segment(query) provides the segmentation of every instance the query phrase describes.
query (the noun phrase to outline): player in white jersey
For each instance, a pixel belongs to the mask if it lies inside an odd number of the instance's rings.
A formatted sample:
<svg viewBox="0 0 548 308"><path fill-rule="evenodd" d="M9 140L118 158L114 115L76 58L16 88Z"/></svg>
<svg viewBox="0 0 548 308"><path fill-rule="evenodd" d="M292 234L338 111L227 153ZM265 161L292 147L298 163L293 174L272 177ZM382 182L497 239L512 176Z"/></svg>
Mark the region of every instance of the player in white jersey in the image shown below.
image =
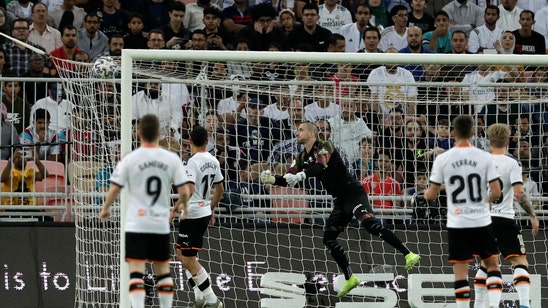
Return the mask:
<svg viewBox="0 0 548 308"><path fill-rule="evenodd" d="M436 157L432 167L429 187L423 197L428 200L434 200L438 197L441 185L445 184L447 196L447 221L449 252L449 262L453 264L455 279L454 287L457 307L469 307L470 297L470 288L468 282L468 263L473 261L474 255L478 255L485 263L488 272L486 281L489 291L489 299L490 307L498 307L502 290L502 276L499 268L498 251L491 228L491 218L489 210L489 203L493 202L501 196L501 189L496 168L489 154L472 146L471 139L473 135L474 121L472 117L467 115L460 115L453 122L455 147ZM486 192L489 182L490 192Z"/></svg>
<svg viewBox="0 0 548 308"><path fill-rule="evenodd" d="M132 307L137 308L143 308L145 303L145 285L143 279L146 261L152 261L157 280L158 294L161 308L172 308L173 296L173 281L169 273L170 249L170 214L171 202L170 198L172 183L177 187L179 196L178 206L182 206L188 202L190 194L184 185L187 181L183 163L177 155L158 146L158 141L160 134L160 121L155 115L149 114L143 116L140 121L138 133L141 143L140 147L127 155L119 162L110 179L111 184L100 215L102 219L110 218L110 208L124 186L128 187L130 196L125 227L125 258L129 265L130 277L129 288ZM174 211L180 210L176 205Z"/></svg>
<svg viewBox="0 0 548 308"><path fill-rule="evenodd" d="M519 296L520 308L530 308L529 298L530 284L527 259L525 253L525 248L520 230L514 222L515 214L513 203L515 198L523 209L529 214L534 237L538 232L539 222L532 208L531 203L524 191L522 180L522 167L515 159L506 155L510 137L510 127L505 124L494 124L488 127L487 134L490 140L492 158L499 173L502 190L502 197L493 202L491 211L492 225L499 249L504 259L511 262L514 270L514 286ZM486 308L487 289L486 285L487 271L483 263L476 274L474 284L476 293L474 307Z"/></svg>
<svg viewBox="0 0 548 308"><path fill-rule="evenodd" d="M179 234L177 244L177 256L186 270L189 284L193 287L195 295L195 307L223 307L223 305L213 292L208 273L197 260L197 254L203 247L203 236L208 226L214 224L214 210L221 198L224 190L222 175L219 162L216 158L206 151L208 136L206 129L196 125L190 134L190 141L193 154L187 164L187 175L190 181L184 186L189 186L191 196L188 206L183 206L179 224ZM211 194L212 188L214 188L213 198Z"/></svg>

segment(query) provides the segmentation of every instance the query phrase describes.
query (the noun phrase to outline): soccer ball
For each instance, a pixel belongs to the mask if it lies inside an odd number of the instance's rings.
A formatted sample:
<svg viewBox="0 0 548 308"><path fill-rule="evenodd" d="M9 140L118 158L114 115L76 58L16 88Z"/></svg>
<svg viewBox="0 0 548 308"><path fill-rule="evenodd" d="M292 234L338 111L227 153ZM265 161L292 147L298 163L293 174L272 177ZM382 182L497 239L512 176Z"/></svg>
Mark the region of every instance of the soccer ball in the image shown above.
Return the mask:
<svg viewBox="0 0 548 308"><path fill-rule="evenodd" d="M98 58L93 65L92 70L94 77L102 79L110 79L114 78L116 73L118 70L118 64L113 58L108 56Z"/></svg>

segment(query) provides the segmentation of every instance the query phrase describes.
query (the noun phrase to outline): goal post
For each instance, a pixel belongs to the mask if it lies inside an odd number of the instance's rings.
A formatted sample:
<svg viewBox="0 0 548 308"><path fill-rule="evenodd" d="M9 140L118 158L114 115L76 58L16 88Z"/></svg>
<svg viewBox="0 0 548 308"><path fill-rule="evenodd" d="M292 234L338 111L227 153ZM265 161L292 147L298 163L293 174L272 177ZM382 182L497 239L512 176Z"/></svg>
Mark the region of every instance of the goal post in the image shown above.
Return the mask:
<svg viewBox="0 0 548 308"><path fill-rule="evenodd" d="M120 60L120 75L108 80L94 78L92 64L77 64L88 67L77 74L60 72L68 97L83 102L76 120L92 122L101 136L109 129L98 107L103 105L107 96L113 96L115 134L123 156L135 146L132 103L139 91L149 91L148 83L171 85L166 103L181 103L183 110L182 121L177 123L183 136L166 136L168 147L184 158L187 153L184 134L193 124L208 125L209 112L220 110L220 101L229 101L235 109L227 113L235 118L251 116L246 109L256 106L271 117L281 117L279 121L259 122L260 138L239 142L246 130L228 129L213 130L210 137L215 140L212 151L226 152L226 190L221 207L217 209L218 223L206 233L199 258L210 274L214 291L227 307L292 307L304 302L307 307L345 307L375 302L380 307L426 307L450 303L454 300L451 281L452 270L447 261L446 235L443 218L443 206L439 204L417 205L407 193L418 173L428 174L428 164L417 165L438 154L434 146L422 148L408 156L397 152L406 148L392 144L396 138L384 138L404 105L419 107L414 114L402 113L400 129L406 129L407 121L417 122L425 140L436 137L437 124L444 115L450 118L465 110L472 115L476 106L490 104L482 99L464 98L455 94L474 89L487 89L496 96L500 87L513 94L504 99L534 107L543 103L544 95L534 96L531 89L548 92L548 79L534 79L534 69L548 67L547 56L406 54L374 54L216 51L124 50ZM332 207L332 199L318 182L309 181L294 189L248 185L232 190L232 184L243 177L251 184L263 169L282 173L293 159L298 146L290 144L292 130L287 115L266 107L282 100L291 120L294 100L302 100L302 107L324 100L337 108L321 116L331 125L333 143L346 158L349 170L367 187L367 175L379 169L371 156L372 171L357 163L372 150L383 149L390 153L394 170L387 172L401 186L400 194L379 196L374 191L369 196L376 213L410 248L423 256L420 266L408 273L403 270L403 256L379 239L365 234L354 221L345 233L341 233L340 241L348 252L351 265L364 284L340 303L334 296L339 270L322 243L322 226ZM78 190L74 207L77 238L77 295L75 307L129 307L128 285L129 273L123 258L123 224L128 195L122 195L120 206L113 207L113 220L108 223L96 221L99 205L90 199L105 196L93 189L94 180L86 179L92 188ZM374 68L387 65L422 66L435 70L442 78L434 80L367 80ZM530 274L545 276L548 270L548 251L545 231L535 238L531 237L525 217L520 217L526 247L530 253ZM506 75L464 83L465 67L481 66L516 66L517 73L527 77L519 82L499 83ZM171 268L176 287L175 306L190 305L194 298L183 269L174 256ZM341 115L351 103L370 130L341 128L346 121L328 120ZM417 95L393 94L384 115L376 87L415 87ZM94 161L111 162L113 140L106 138L93 144L100 150L91 155ZM534 275L534 303L548 303L548 287ZM336 64L353 64L351 75L363 73L354 79L328 78L336 73ZM541 176L537 184L541 193L543 184L542 163L534 157L523 157L532 172ZM517 296L511 287L510 268L504 267L505 287L503 300L515 303ZM297 79L299 62L308 64L307 78ZM223 78L214 77L215 63L220 63L227 70ZM159 305L152 287L146 297L151 308ZM512 121L527 113L520 109L509 113ZM542 195L534 195L533 199L540 202L539 217L543 221ZM259 150L243 148L255 142ZM484 138L476 140L478 145L487 146ZM82 180L89 169L75 175ZM343 143L350 137L354 138L350 146ZM455 74L445 71L448 67L459 71ZM281 128L282 122L289 123L285 132ZM437 96L427 96L435 87ZM533 138L541 139L542 135L535 131ZM76 145L84 145L85 141L73 140ZM220 121L221 115L214 114L215 121ZM226 147L218 150L217 145L225 143ZM231 125L226 114L222 120ZM418 119L417 113L424 114L424 119ZM176 240L176 226L171 239ZM502 110L494 115L503 117ZM245 105L243 111L235 106ZM522 149L518 139L517 150Z"/></svg>

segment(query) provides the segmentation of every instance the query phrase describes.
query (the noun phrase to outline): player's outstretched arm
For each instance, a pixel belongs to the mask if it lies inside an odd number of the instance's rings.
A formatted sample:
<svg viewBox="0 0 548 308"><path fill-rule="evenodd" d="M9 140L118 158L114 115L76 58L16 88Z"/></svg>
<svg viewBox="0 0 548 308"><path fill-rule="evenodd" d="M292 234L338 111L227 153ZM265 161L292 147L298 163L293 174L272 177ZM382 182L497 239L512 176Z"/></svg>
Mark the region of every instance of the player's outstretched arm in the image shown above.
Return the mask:
<svg viewBox="0 0 548 308"><path fill-rule="evenodd" d="M122 187L119 186L113 183L110 186L109 191L105 200L100 214L100 218L102 219L106 219L110 218L111 212L110 213L110 208L112 204L117 198L119 195L121 191Z"/></svg>
<svg viewBox="0 0 548 308"><path fill-rule="evenodd" d="M533 210L532 204L528 196L523 189L523 185L515 184L514 187L514 194L515 198L519 204L523 209L530 217L531 225L532 229L531 231L533 236L536 236L538 234L539 224L538 219L536 215Z"/></svg>

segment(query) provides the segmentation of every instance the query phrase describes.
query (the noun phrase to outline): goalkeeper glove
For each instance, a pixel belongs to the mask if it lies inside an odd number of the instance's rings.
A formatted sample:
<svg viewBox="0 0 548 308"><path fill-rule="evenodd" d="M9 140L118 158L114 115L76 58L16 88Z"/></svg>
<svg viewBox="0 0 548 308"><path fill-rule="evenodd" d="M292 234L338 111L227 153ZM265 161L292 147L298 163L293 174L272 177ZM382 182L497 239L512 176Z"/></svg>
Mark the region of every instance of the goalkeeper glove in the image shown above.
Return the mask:
<svg viewBox="0 0 548 308"><path fill-rule="evenodd" d="M265 170L267 171L262 171L260 175L260 181L265 184L274 184L275 182L275 177L271 174L270 170Z"/></svg>
<svg viewBox="0 0 548 308"><path fill-rule="evenodd" d="M306 174L303 172L297 172L299 173L295 174L288 173L284 175L284 179L285 179L288 185L288 186L293 187L299 182L304 181L302 180L306 179Z"/></svg>

